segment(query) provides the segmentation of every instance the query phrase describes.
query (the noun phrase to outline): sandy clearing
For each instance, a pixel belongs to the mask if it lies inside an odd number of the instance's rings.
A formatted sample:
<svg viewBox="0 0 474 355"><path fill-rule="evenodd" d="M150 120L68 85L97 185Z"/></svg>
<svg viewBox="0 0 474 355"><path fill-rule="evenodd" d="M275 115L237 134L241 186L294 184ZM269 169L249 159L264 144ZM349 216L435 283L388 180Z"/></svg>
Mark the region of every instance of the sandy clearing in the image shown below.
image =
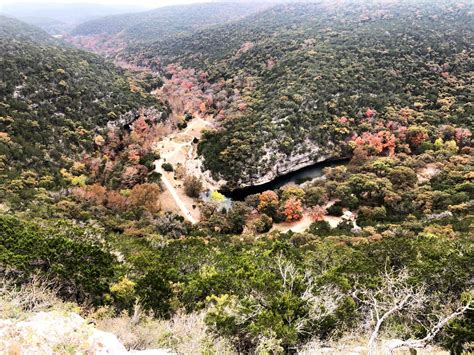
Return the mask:
<svg viewBox="0 0 474 355"><path fill-rule="evenodd" d="M197 223L199 219L199 210L195 207L196 202L185 194L183 186L183 181L174 178L174 173L166 172L161 167L164 162L170 163L175 167L179 164L185 168L187 174L199 176L196 172L187 168L188 162L197 160L197 152L193 145L194 138L200 138L203 130L213 125L199 116L192 119L184 130L175 133L166 137L155 145L160 154L160 158L154 162L155 167L155 171L161 174L164 187L169 193L176 206L184 217L193 224ZM169 210L176 210L171 207L169 198L161 198L162 207Z"/></svg>
<svg viewBox="0 0 474 355"><path fill-rule="evenodd" d="M272 227L272 231L279 231L285 233L291 231L295 233L301 233L306 231L313 222L313 221L308 211L304 211L302 219L296 222L290 222L292 223L286 222L276 224ZM341 217L326 215L322 219L330 224L331 228L334 228L345 219ZM326 209L333 205L337 200L331 200L323 207Z"/></svg>

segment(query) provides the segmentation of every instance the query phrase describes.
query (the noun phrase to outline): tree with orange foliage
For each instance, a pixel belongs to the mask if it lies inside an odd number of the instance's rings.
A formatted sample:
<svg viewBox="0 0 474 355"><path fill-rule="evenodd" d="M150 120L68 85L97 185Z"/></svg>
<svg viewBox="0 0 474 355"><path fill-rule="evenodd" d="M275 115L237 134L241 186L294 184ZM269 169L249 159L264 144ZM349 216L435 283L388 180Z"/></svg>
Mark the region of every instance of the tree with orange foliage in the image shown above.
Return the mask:
<svg viewBox="0 0 474 355"><path fill-rule="evenodd" d="M130 162L136 164L138 164L140 160L142 154L141 153L141 147L137 144L133 144L129 146L127 152L127 157Z"/></svg>
<svg viewBox="0 0 474 355"><path fill-rule="evenodd" d="M106 207L111 209L116 212L122 212L126 211L127 207L127 198L120 193L116 191L109 191L107 195L107 200Z"/></svg>
<svg viewBox="0 0 474 355"><path fill-rule="evenodd" d="M97 183L92 185L88 185L74 189L73 194L77 197L85 201L100 205L104 203L106 199L106 188L101 185Z"/></svg>
<svg viewBox="0 0 474 355"><path fill-rule="evenodd" d="M264 213L272 217L274 217L277 215L279 203L279 199L277 194L273 191L269 190L262 192L259 196L259 203L257 208L260 213Z"/></svg>
<svg viewBox="0 0 474 355"><path fill-rule="evenodd" d="M284 206L284 210L283 212L288 222L297 221L301 219L303 214L303 209L302 204L300 200L294 198L290 198L285 202Z"/></svg>
<svg viewBox="0 0 474 355"><path fill-rule="evenodd" d="M202 102L199 106L199 109L201 113L205 113L207 109L206 104L206 102Z"/></svg>
<svg viewBox="0 0 474 355"><path fill-rule="evenodd" d="M376 133L364 132L361 137L360 135L354 139L354 143L358 146L362 146L367 148L375 154L380 154L387 151L390 156L394 156L395 152L396 140L395 136L391 132L384 130Z"/></svg>
<svg viewBox="0 0 474 355"><path fill-rule="evenodd" d="M128 199L128 203L131 208L141 209L142 207L152 213L155 213L159 211L158 199L161 191L159 185L152 183L146 183L140 184L134 186L130 192Z"/></svg>
<svg viewBox="0 0 474 355"><path fill-rule="evenodd" d="M150 131L150 128L143 115L142 115L134 122L133 127L133 131L131 134L131 138L133 141L138 143L146 140Z"/></svg>
<svg viewBox="0 0 474 355"><path fill-rule="evenodd" d="M353 151L352 156L350 161L350 165L357 167L357 166L361 166L365 163L370 159L370 157L365 146L359 145L358 144Z"/></svg>
<svg viewBox="0 0 474 355"><path fill-rule="evenodd" d="M259 201L258 210L260 211L270 205L278 206L279 200L278 196L274 191L270 190L262 192L259 196Z"/></svg>
<svg viewBox="0 0 474 355"><path fill-rule="evenodd" d="M105 140L102 135L98 135L94 137L94 143L99 147L103 146L104 142L105 144Z"/></svg>

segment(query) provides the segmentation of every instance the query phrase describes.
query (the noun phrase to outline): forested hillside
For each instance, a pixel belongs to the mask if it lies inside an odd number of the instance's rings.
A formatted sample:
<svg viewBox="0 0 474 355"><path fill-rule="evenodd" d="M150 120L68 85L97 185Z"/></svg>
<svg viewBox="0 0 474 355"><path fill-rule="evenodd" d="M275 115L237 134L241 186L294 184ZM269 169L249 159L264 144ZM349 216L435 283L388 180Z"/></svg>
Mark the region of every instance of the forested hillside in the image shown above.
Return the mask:
<svg viewBox="0 0 474 355"><path fill-rule="evenodd" d="M45 44L52 44L57 42L53 38L44 31L36 27L27 25L25 23L10 17L0 15L0 38L4 39L15 40L22 40L40 43Z"/></svg>
<svg viewBox="0 0 474 355"><path fill-rule="evenodd" d="M474 223L473 58L473 4L460 1L331 1L280 5L258 13L232 4L194 5L156 10L158 23L130 16L106 18L89 24L94 32L83 36L89 49L113 51L119 69L108 59L62 44L37 28L0 16L0 275L0 325L8 339L0 344L0 352L21 352L38 340L7 329L40 311L71 308L100 329L115 333L130 351L165 347L181 354L392 354L396 349L467 354L474 353ZM319 176L250 194L234 188L260 183L319 160L346 158L326 165ZM79 331L58 341L54 351L84 352L86 336ZM227 199L225 187L232 189L239 200Z"/></svg>
<svg viewBox="0 0 474 355"><path fill-rule="evenodd" d="M225 89L239 93L246 100L237 112L227 112L221 131L210 133L201 145L201 150L206 159L206 166L234 185L259 182L262 176L279 174L274 169L287 170L286 161L294 159L309 164L315 160L345 156L347 143L359 135L387 130L396 137L395 149L400 150L408 143L402 136L405 130L421 129L426 131L428 141L434 142L437 127L444 124L467 126L472 123L472 93L468 87L472 72L472 52L473 32L472 3L420 3L364 4L357 2L348 6L332 5L328 3L283 5L232 24L198 32L180 40L159 41L152 45L130 47L123 55L126 59L166 71L166 64L176 62L186 67L195 67L207 72L211 81L225 80ZM208 91L217 104L221 93ZM219 104L209 108L219 114Z"/></svg>
<svg viewBox="0 0 474 355"><path fill-rule="evenodd" d="M266 6L250 3L239 4L222 2L224 3L209 3L162 7L154 10L137 13L109 16L85 22L79 25L72 31L70 40L85 47L103 51L108 49L112 51L125 45L140 42L149 42L192 33L200 29L238 19L263 9Z"/></svg>
<svg viewBox="0 0 474 355"><path fill-rule="evenodd" d="M70 167L83 152L92 150L94 146L94 138L106 125L108 121L115 120L127 112L136 115L139 107L156 105L157 110L161 107L156 101L137 89L132 91L130 80L114 66L98 56L82 51L62 46L40 30L15 20L2 17L0 23L0 50L2 55L0 59L1 72L0 83L0 162L2 167L1 182L16 181L17 185L10 188L21 190L27 176L31 181L40 180L44 186L50 186L53 182L58 183L60 168Z"/></svg>
<svg viewBox="0 0 474 355"><path fill-rule="evenodd" d="M20 2L7 2L0 4L0 12L8 16L14 17L31 25L39 27L52 35L61 35L72 30L74 27L83 22L104 16L143 11L148 8L137 4L131 5L116 4L106 5L95 3L80 2L74 3L46 2L48 3L22 1Z"/></svg>

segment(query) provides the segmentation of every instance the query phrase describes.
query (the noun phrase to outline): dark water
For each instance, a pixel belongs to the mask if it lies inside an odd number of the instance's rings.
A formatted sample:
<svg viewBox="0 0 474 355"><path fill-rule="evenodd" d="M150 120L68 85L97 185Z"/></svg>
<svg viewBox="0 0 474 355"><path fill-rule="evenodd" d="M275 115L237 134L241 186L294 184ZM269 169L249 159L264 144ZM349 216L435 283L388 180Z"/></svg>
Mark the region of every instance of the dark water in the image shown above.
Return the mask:
<svg viewBox="0 0 474 355"><path fill-rule="evenodd" d="M329 161L318 163L312 165L301 169L276 178L268 183L237 189L230 191L221 191L225 196L235 200L241 201L250 195L260 193L267 190L275 190L289 183L302 184L303 182L311 180L315 178L323 176L323 169L327 167L332 167L346 164L349 160L345 159L343 160Z"/></svg>

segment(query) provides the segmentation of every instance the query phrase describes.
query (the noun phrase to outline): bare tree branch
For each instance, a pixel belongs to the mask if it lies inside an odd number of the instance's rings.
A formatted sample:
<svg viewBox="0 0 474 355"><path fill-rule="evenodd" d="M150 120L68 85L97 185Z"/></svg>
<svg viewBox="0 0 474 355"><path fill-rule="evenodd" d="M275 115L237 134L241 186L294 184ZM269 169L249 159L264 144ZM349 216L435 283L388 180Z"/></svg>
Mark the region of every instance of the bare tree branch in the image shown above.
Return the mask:
<svg viewBox="0 0 474 355"><path fill-rule="evenodd" d="M427 346L443 328L447 324L452 320L460 316L469 310L473 310L473 302L471 301L465 305L459 308L454 312L442 318L430 329L425 337L421 339L412 339L396 341L389 345L389 350L391 354L395 349L404 347L411 348L423 348Z"/></svg>
<svg viewBox="0 0 474 355"><path fill-rule="evenodd" d="M382 282L379 288L375 289L366 289L356 290L352 293L358 301L368 307L368 311L371 315L371 322L375 322L372 329L368 342L369 353L375 353L376 343L379 334L384 322L394 314L403 310L418 309L422 307L426 300L426 295L424 287L413 287L408 281L410 276L408 272L404 269L398 272L385 270L382 275Z"/></svg>

